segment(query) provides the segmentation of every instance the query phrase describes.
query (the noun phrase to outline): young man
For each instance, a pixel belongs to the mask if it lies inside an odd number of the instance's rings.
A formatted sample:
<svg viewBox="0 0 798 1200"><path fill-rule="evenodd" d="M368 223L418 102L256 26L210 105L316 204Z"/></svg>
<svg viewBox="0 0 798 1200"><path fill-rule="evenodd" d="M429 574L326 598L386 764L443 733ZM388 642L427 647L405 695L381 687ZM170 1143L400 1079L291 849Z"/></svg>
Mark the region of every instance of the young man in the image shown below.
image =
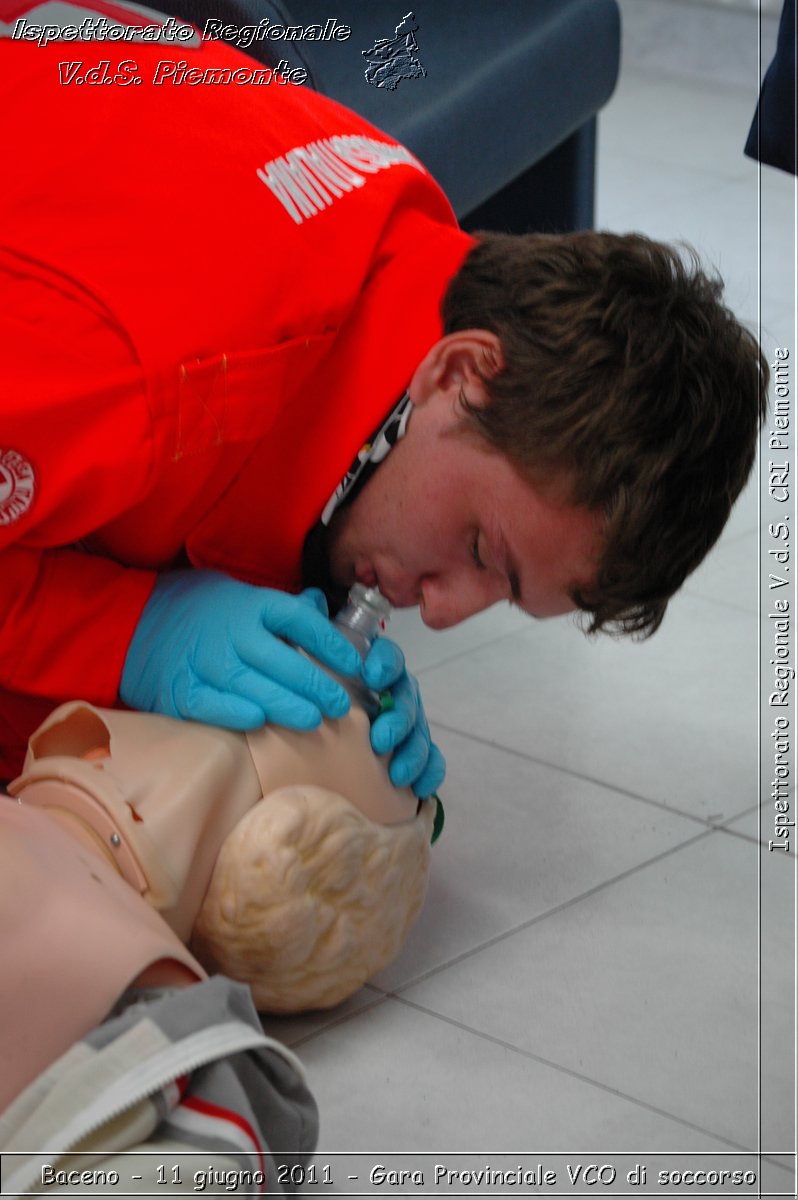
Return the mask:
<svg viewBox="0 0 798 1200"><path fill-rule="evenodd" d="M718 287L662 245L609 235L473 239L458 229L444 196L411 154L340 106L282 79L256 80L251 61L223 44L27 40L0 38L0 99L8 118L0 273L4 384L0 482L0 678L1 776L15 773L27 735L57 701L77 697L248 729L269 721L305 729L347 710L345 692L287 641L343 674L358 670L355 653L326 619L316 585L335 603L354 580L375 585L397 606L419 604L426 624L442 629L506 597L540 618L583 607L598 627L653 632L670 597L714 542L749 471L764 403L766 368L756 344L720 303ZM430 740L418 692L396 647L383 639L363 669L370 687L390 687L396 706L371 728L374 750L392 754L391 779L427 795L442 780L442 759Z"/></svg>

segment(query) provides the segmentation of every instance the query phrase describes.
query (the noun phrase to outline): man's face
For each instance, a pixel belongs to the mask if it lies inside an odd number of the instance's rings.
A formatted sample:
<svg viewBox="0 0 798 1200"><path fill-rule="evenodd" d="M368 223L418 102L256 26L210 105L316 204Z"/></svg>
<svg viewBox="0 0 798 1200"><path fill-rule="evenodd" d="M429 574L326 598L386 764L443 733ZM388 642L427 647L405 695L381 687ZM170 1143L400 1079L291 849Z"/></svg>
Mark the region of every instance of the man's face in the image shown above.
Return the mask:
<svg viewBox="0 0 798 1200"><path fill-rule="evenodd" d="M442 339L420 366L409 389L415 405L405 438L397 444L354 501L333 518L330 530L330 565L334 580L347 587L356 581L378 588L395 608L419 605L422 618L430 628L445 629L501 600L510 600L535 617L559 616L575 609L570 593L575 584L586 588L593 580L602 546L600 514L566 504L561 498L564 480L554 480L540 489L521 478L506 458L462 430L461 388L473 404L485 395L472 367L480 361L479 338L493 339L491 334L477 333L456 335Z"/></svg>

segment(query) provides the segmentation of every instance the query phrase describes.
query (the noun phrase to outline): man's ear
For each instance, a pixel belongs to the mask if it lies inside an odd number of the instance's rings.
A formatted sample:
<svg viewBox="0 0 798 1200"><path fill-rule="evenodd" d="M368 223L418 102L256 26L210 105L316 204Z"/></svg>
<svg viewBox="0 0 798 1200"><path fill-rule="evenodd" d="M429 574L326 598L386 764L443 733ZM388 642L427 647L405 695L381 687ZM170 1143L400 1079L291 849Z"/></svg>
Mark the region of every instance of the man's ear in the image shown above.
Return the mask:
<svg viewBox="0 0 798 1200"><path fill-rule="evenodd" d="M476 329L460 331L444 336L434 345L416 369L409 388L414 407L420 407L436 395L459 395L463 390L472 404L478 405L485 400L483 381L499 371L503 365L502 349L498 336L487 330Z"/></svg>

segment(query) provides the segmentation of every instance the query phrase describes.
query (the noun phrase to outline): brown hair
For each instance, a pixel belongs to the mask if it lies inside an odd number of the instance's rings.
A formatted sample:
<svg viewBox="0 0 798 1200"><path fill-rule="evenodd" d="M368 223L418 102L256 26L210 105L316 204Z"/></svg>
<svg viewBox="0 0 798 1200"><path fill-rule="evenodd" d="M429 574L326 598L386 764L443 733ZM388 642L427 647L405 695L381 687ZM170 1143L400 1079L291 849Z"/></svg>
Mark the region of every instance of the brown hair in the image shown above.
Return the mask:
<svg viewBox="0 0 798 1200"><path fill-rule="evenodd" d="M594 588L572 596L579 607L591 614L590 632L603 628L649 635L661 624L667 602L716 541L753 466L759 425L765 417L768 368L755 339L721 302L722 282L702 271L692 250L686 261L675 249L635 234L584 232L564 235L483 233L449 286L441 306L445 333L478 327L494 332L502 344L504 366L483 379L489 402L484 408L466 404L469 421L490 445L507 456L525 478L535 482L556 471L572 480L570 503L604 511L606 543Z"/></svg>

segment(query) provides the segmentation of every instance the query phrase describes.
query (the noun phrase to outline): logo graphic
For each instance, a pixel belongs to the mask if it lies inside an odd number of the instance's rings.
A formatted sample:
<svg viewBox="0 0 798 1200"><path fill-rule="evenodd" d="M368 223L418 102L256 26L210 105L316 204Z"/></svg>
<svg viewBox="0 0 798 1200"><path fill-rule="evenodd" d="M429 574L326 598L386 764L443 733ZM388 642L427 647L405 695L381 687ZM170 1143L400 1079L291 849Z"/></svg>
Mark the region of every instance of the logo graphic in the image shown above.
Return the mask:
<svg viewBox="0 0 798 1200"><path fill-rule="evenodd" d="M367 82L374 86L394 91L402 79L413 79L426 77L426 70L416 56L419 48L415 36L419 28L413 12L409 12L396 27L394 37L377 39L372 48L361 52L369 63L364 73Z"/></svg>
<svg viewBox="0 0 798 1200"><path fill-rule="evenodd" d="M35 493L35 476L31 464L16 451L0 449L0 526L10 525L25 514L32 505Z"/></svg>

